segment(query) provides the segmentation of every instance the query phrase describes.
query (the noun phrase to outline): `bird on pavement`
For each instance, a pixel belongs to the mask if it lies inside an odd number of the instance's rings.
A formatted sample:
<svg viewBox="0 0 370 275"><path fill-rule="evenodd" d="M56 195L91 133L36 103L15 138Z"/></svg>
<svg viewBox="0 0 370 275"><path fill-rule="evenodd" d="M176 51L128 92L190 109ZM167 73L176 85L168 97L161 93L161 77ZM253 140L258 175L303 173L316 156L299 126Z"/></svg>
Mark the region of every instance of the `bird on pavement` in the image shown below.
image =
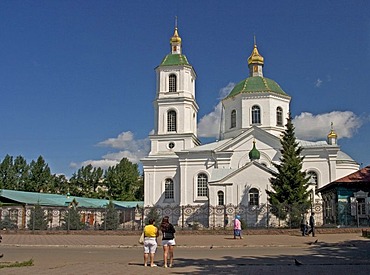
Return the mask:
<svg viewBox="0 0 370 275"><path fill-rule="evenodd" d="M213 247L213 245L211 245L210 248L211 250Z"/></svg>
<svg viewBox="0 0 370 275"><path fill-rule="evenodd" d="M302 265L303 264L296 259L294 259L295 261L295 265L300 266L298 265Z"/></svg>

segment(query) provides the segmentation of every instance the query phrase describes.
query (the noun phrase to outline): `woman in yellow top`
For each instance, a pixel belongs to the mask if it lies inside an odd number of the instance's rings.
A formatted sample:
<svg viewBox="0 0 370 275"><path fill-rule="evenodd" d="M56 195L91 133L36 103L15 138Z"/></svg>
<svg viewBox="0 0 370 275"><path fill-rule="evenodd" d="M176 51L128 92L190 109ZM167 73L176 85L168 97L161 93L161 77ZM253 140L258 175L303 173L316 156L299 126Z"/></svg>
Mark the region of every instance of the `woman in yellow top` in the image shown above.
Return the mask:
<svg viewBox="0 0 370 275"><path fill-rule="evenodd" d="M158 227L154 226L155 219L149 219L149 224L144 227L144 237L145 235L144 242L144 266L147 266L148 257L150 252L150 267L154 267L158 266L154 263L154 257L157 247L157 238L159 235Z"/></svg>

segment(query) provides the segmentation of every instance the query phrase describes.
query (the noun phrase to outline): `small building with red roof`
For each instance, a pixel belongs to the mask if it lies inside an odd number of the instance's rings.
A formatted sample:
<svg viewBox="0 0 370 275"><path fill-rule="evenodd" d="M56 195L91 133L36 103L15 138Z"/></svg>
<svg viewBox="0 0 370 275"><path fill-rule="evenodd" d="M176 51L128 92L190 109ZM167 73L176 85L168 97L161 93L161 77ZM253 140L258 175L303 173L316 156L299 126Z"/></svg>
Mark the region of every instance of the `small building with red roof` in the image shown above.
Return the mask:
<svg viewBox="0 0 370 275"><path fill-rule="evenodd" d="M316 190L320 193L323 201L323 221L324 225L328 225L332 224L342 226L370 226L370 165L369 165L353 173L338 179Z"/></svg>

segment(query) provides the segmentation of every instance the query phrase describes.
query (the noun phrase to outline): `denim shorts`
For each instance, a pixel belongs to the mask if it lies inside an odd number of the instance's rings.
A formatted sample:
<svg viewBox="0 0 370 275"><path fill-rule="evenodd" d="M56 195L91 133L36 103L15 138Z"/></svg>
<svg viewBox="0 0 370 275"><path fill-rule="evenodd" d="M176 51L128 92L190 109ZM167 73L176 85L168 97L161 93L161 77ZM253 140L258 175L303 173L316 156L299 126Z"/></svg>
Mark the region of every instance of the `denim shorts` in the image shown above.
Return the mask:
<svg viewBox="0 0 370 275"><path fill-rule="evenodd" d="M176 245L175 240L176 239L172 239L170 240L162 240L162 246L172 246Z"/></svg>

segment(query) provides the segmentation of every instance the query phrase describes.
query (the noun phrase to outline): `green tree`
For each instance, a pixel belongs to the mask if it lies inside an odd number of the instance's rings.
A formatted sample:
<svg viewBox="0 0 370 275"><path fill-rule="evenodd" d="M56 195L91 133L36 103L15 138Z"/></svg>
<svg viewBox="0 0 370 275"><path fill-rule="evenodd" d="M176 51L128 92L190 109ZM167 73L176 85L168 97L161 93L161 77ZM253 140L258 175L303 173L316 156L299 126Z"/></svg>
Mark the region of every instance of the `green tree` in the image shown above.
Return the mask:
<svg viewBox="0 0 370 275"><path fill-rule="evenodd" d="M74 187L73 190L71 187L70 193L76 196L93 197L98 197L97 187L102 184L104 171L100 168L95 168L90 164L85 167L80 168L76 173L74 173L70 179L70 185Z"/></svg>
<svg viewBox="0 0 370 275"><path fill-rule="evenodd" d="M305 213L309 207L309 191L307 191L309 179L304 171L302 171L302 162L304 158L300 155L303 149L299 146L295 136L295 130L291 116L289 113L285 130L281 140L282 149L281 150L280 164L274 164L278 171L276 177L269 178L273 190L266 190L269 202L276 210L275 212L277 217L283 219L289 218L288 223L294 227L299 225L302 213Z"/></svg>
<svg viewBox="0 0 370 275"><path fill-rule="evenodd" d="M42 156L39 156L37 160L35 161L31 161L30 166L29 175L29 179L25 185L25 190L23 191L36 192L42 192L46 193L47 192L51 189L52 177L49 166L48 166Z"/></svg>
<svg viewBox="0 0 370 275"><path fill-rule="evenodd" d="M15 168L14 170L13 158L12 156L6 155L0 165L0 187L6 189L15 190L17 189L13 189L16 187L17 178Z"/></svg>
<svg viewBox="0 0 370 275"><path fill-rule="evenodd" d="M118 227L119 219L117 210L116 210L112 201L109 201L109 203L106 208L106 212L104 218L103 217L103 222L101 226L101 229L108 230L116 230Z"/></svg>
<svg viewBox="0 0 370 275"><path fill-rule="evenodd" d="M109 167L105 174L105 185L108 189L108 194L111 199L118 200L127 200L131 201L138 200L136 196L140 194L141 183L140 180L140 175L137 164L131 163L127 158L123 158L120 163L113 167Z"/></svg>
<svg viewBox="0 0 370 275"><path fill-rule="evenodd" d="M149 211L146 215L144 222L145 224L149 224L149 221L150 219L154 219L155 220L155 224L158 225L161 223L161 218L156 208L157 207L151 207Z"/></svg>
<svg viewBox="0 0 370 275"><path fill-rule="evenodd" d="M78 213L77 208L72 206L64 214L62 218L62 228L65 230L80 230L84 228L84 224L81 220L81 216L79 212Z"/></svg>
<svg viewBox="0 0 370 275"><path fill-rule="evenodd" d="M28 228L32 230L46 230L48 226L47 214L46 214L39 204L36 204L32 210L31 208L31 212L30 219L28 224Z"/></svg>
<svg viewBox="0 0 370 275"><path fill-rule="evenodd" d="M16 182L14 188L11 189L16 190L25 190L25 186L26 184L29 180L29 165L28 165L26 160L21 156L17 156L14 161L14 168L16 175Z"/></svg>

